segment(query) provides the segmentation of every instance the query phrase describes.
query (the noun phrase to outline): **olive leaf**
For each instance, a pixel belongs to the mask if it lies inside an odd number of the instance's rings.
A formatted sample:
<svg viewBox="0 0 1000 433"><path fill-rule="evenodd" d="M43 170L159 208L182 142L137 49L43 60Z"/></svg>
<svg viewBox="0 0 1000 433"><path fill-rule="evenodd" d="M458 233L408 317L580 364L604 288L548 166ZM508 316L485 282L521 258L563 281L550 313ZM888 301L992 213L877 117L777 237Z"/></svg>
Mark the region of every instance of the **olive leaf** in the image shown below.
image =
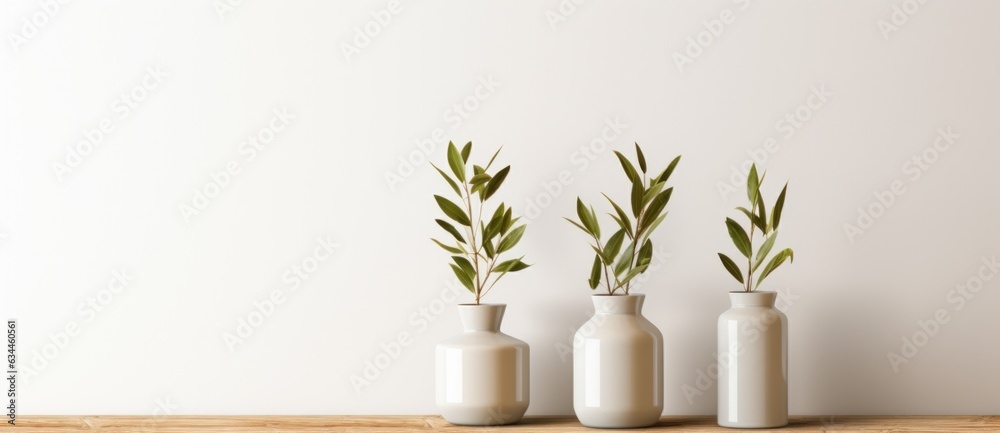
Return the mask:
<svg viewBox="0 0 1000 433"><path fill-rule="evenodd" d="M733 260L724 254L718 253L719 257L727 271L738 281L742 284L744 281L743 277L739 268Z"/></svg>
<svg viewBox="0 0 1000 433"><path fill-rule="evenodd" d="M631 162L622 154L618 151L614 151L614 153L618 158L623 169L630 182L634 183L639 176Z"/></svg>
<svg viewBox="0 0 1000 433"><path fill-rule="evenodd" d="M511 230L509 234L502 238L496 250L497 253L502 253L507 251L513 248L521 239L526 227L525 225L521 225Z"/></svg>
<svg viewBox="0 0 1000 433"><path fill-rule="evenodd" d="M590 287L593 291L599 285L600 281L602 266L602 260L600 255L596 255L595 258L594 263L592 267L591 274L589 281Z"/></svg>
<svg viewBox="0 0 1000 433"><path fill-rule="evenodd" d="M457 148L453 143L449 142L448 151L448 162L455 176L460 182L464 182L466 178L466 173L465 162L461 154Z"/></svg>
<svg viewBox="0 0 1000 433"><path fill-rule="evenodd" d="M461 196L462 194L456 182L442 170L432 163L432 165L441 175L448 183L451 187L457 194Z"/></svg>
<svg viewBox="0 0 1000 433"><path fill-rule="evenodd" d="M499 188L503 182L506 178L510 170L510 166L507 166L496 173L489 181L485 189L485 195L483 198L484 201L489 199Z"/></svg>
<svg viewBox="0 0 1000 433"><path fill-rule="evenodd" d="M471 221L468 215L456 204L440 196L436 195L434 197L442 211L450 218L462 225L467 226L471 226Z"/></svg>
<svg viewBox="0 0 1000 433"><path fill-rule="evenodd" d="M782 264L783 264L786 259L791 263L794 259L794 255L791 249L786 248L776 254L768 264L763 269L759 278L756 283L758 287L764 279Z"/></svg>
<svg viewBox="0 0 1000 433"><path fill-rule="evenodd" d="M467 163L469 157L471 153L472 146L472 142L470 141L465 144L461 152L461 156L463 161L463 163Z"/></svg>
<svg viewBox="0 0 1000 433"><path fill-rule="evenodd" d="M647 170L645 157L641 149L637 143L635 143L635 148L639 165L642 172L646 173Z"/></svg>
<svg viewBox="0 0 1000 433"><path fill-rule="evenodd" d="M735 221L730 218L727 218L726 223L730 237L737 248L745 257L749 258L751 254L751 248L749 238L745 230Z"/></svg>
<svg viewBox="0 0 1000 433"><path fill-rule="evenodd" d="M464 244L466 241L457 229L449 223L443 220L439 219L435 219L438 225L451 234L460 242Z"/></svg>

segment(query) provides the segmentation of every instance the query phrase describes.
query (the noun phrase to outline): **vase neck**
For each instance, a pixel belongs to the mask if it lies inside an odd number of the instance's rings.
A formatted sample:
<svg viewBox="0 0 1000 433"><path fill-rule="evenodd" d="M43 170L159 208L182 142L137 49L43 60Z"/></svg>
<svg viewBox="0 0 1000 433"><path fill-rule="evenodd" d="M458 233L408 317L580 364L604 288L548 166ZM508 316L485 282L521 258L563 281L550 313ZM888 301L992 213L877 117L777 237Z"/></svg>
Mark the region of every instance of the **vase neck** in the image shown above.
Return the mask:
<svg viewBox="0 0 1000 433"><path fill-rule="evenodd" d="M506 306L505 304L460 304L458 308L463 327L466 332L477 331L499 331Z"/></svg>
<svg viewBox="0 0 1000 433"><path fill-rule="evenodd" d="M768 291L758 292L729 292L732 307L758 307L773 308L775 304L777 293Z"/></svg>
<svg viewBox="0 0 1000 433"><path fill-rule="evenodd" d="M612 314L639 315L646 295L595 295L591 297L595 308L595 314L601 315Z"/></svg>

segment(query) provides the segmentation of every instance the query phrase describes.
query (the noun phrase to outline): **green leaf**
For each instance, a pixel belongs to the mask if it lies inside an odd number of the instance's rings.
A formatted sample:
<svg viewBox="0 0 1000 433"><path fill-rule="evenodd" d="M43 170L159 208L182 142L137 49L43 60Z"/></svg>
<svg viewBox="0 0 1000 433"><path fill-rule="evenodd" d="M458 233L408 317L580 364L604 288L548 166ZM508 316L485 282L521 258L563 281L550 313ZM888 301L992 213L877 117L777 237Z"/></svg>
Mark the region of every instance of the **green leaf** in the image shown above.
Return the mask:
<svg viewBox="0 0 1000 433"><path fill-rule="evenodd" d="M475 289L471 277L466 274L460 267L454 264L450 264L451 268L452 268L454 273L459 280L470 292L475 293Z"/></svg>
<svg viewBox="0 0 1000 433"><path fill-rule="evenodd" d="M650 222L659 217L660 212L662 212L669 201L674 187L671 187L658 194L651 202L645 212L640 231L645 233L647 228L650 226Z"/></svg>
<svg viewBox="0 0 1000 433"><path fill-rule="evenodd" d="M585 232L592 235L596 232L590 213L580 198L578 196L577 205L577 211L578 217L583 225Z"/></svg>
<svg viewBox="0 0 1000 433"><path fill-rule="evenodd" d="M793 250L786 248L776 254L768 264L764 268L759 278L756 283L755 287L759 287L762 281L783 263L787 259L792 263L794 258Z"/></svg>
<svg viewBox="0 0 1000 433"><path fill-rule="evenodd" d="M456 182L442 170L432 163L431 165L436 169L458 195L461 196L462 194Z"/></svg>
<svg viewBox="0 0 1000 433"><path fill-rule="evenodd" d="M470 180L469 183L473 185L477 185L485 183L489 181L493 177L488 174L484 173L474 175Z"/></svg>
<svg viewBox="0 0 1000 433"><path fill-rule="evenodd" d="M613 234L609 239L604 248L604 252L609 258L613 260L618 254L622 245L624 239L625 233L624 229L620 229Z"/></svg>
<svg viewBox="0 0 1000 433"><path fill-rule="evenodd" d="M487 241L482 244L483 249L489 259L493 259L494 258L496 254L495 253L494 247L492 243Z"/></svg>
<svg viewBox="0 0 1000 433"><path fill-rule="evenodd" d="M497 149L497 150L491 158L488 163L486 167L487 170L492 164L502 148L502 145L501 147Z"/></svg>
<svg viewBox="0 0 1000 433"><path fill-rule="evenodd" d="M779 225L782 211L784 205L787 187L787 182L781 192L772 211L771 218L772 228L777 229Z"/></svg>
<svg viewBox="0 0 1000 433"><path fill-rule="evenodd" d="M770 230L767 224L767 215L766 210L762 196L758 192L757 199L757 204L756 209L757 213L757 217L759 220L761 229L766 235Z"/></svg>
<svg viewBox="0 0 1000 433"><path fill-rule="evenodd" d="M631 196L631 203L633 215L637 219L642 209L642 205L644 190L643 184L641 179L636 178L632 185Z"/></svg>
<svg viewBox="0 0 1000 433"><path fill-rule="evenodd" d="M488 232L493 235L500 234L502 230L502 228L505 212L505 207L503 202L497 208L493 214L490 220L486 226L485 232ZM484 238L492 238L493 236L484 235Z"/></svg>
<svg viewBox="0 0 1000 433"><path fill-rule="evenodd" d="M666 182L669 178L675 169L679 162L681 158L680 154L673 160L663 172L655 178L655 183Z"/></svg>
<svg viewBox="0 0 1000 433"><path fill-rule="evenodd" d="M576 222L568 218L564 217L563 216L564 219L580 229L586 233L592 236L592 233L585 227L579 223Z"/></svg>
<svg viewBox="0 0 1000 433"><path fill-rule="evenodd" d="M609 197L605 194L601 194L610 202L618 216L619 225L625 228L628 235L631 240L634 235L632 230L629 224L630 221L623 209Z"/></svg>
<svg viewBox="0 0 1000 433"><path fill-rule="evenodd" d="M601 236L601 232L599 222L597 218L597 215L592 205L589 212L590 219L593 224L594 230L594 235L599 239Z"/></svg>
<svg viewBox="0 0 1000 433"><path fill-rule="evenodd" d="M509 230L513 223L512 216L512 208L507 208L506 212L505 212L501 226L501 234L505 234Z"/></svg>
<svg viewBox="0 0 1000 433"><path fill-rule="evenodd" d="M652 185L647 189L643 195L642 202L642 206L644 207L654 198L661 192L665 185L665 182L660 182Z"/></svg>
<svg viewBox="0 0 1000 433"><path fill-rule="evenodd" d="M440 196L436 195L434 197L442 211L450 218L462 225L467 226L471 226L471 221L468 215L456 204Z"/></svg>
<svg viewBox="0 0 1000 433"><path fill-rule="evenodd" d="M502 238L497 248L497 253L502 253L511 249L519 242L522 237L526 227L527 226L523 224L511 230L509 234Z"/></svg>
<svg viewBox="0 0 1000 433"><path fill-rule="evenodd" d="M634 268L627 274L625 276L619 283L623 285L627 283L637 276L646 271L649 265L644 265L646 266L641 266Z"/></svg>
<svg viewBox="0 0 1000 433"><path fill-rule="evenodd" d="M442 227L442 228L450 233L460 242L464 244L466 242L465 240L457 229L449 223L443 220L439 219L435 219L438 225Z"/></svg>
<svg viewBox="0 0 1000 433"><path fill-rule="evenodd" d="M645 231L646 236L651 235L670 212L666 212L661 215L655 220L651 223L646 226Z"/></svg>
<svg viewBox="0 0 1000 433"><path fill-rule="evenodd" d="M638 251L636 263L636 267L644 267L648 266L651 262L653 250L653 246L651 240L647 238L642 246Z"/></svg>
<svg viewBox="0 0 1000 433"><path fill-rule="evenodd" d="M461 249L454 247L449 246L435 239L431 238L432 242L433 241L442 248L449 252L449 253L456 254L460 254L464 253Z"/></svg>
<svg viewBox="0 0 1000 433"><path fill-rule="evenodd" d="M602 261L600 255L595 255L595 259L593 264L589 281L590 287L592 290L597 288L600 282Z"/></svg>
<svg viewBox="0 0 1000 433"><path fill-rule="evenodd" d="M755 272L760 265L768 254L772 248L775 242L777 235L777 231L773 231L767 238L761 246L758 251L752 267L750 272Z"/></svg>
<svg viewBox="0 0 1000 433"><path fill-rule="evenodd" d="M472 141L468 141L464 146L461 152L461 157L462 155L463 162L467 163L470 155L471 153L472 145Z"/></svg>
<svg viewBox="0 0 1000 433"><path fill-rule="evenodd" d="M455 176L460 182L464 182L466 178L465 167L465 163L458 149L453 143L449 142L448 153L448 162Z"/></svg>
<svg viewBox="0 0 1000 433"><path fill-rule="evenodd" d="M462 256L455 255L457 256L452 256L453 261L471 278L477 273L469 260Z"/></svg>
<svg viewBox="0 0 1000 433"><path fill-rule="evenodd" d="M489 181L485 189L485 195L483 198L484 201L490 198L499 188L507 176L510 170L510 166L507 166L496 173Z"/></svg>
<svg viewBox="0 0 1000 433"><path fill-rule="evenodd" d="M748 218L753 225L766 232L765 229L766 228L758 216L754 214L749 210L743 207L737 207L737 210L739 210L748 217Z"/></svg>
<svg viewBox="0 0 1000 433"><path fill-rule="evenodd" d="M639 176L634 167L628 159L618 151L614 151L620 162L622 167L626 174L630 182L634 183Z"/></svg>
<svg viewBox="0 0 1000 433"><path fill-rule="evenodd" d="M641 149L637 143L634 142L637 155L637 159L641 170L645 174L647 170L646 161L644 155Z"/></svg>
<svg viewBox="0 0 1000 433"><path fill-rule="evenodd" d="M614 266L614 271L616 276L620 276L631 266L633 258L635 244L632 241L624 250L618 260Z"/></svg>
<svg viewBox="0 0 1000 433"><path fill-rule="evenodd" d="M754 204L757 200L757 196L759 195L759 183L758 172L755 164L753 164L749 173L747 183L747 192L750 204Z"/></svg>
<svg viewBox="0 0 1000 433"><path fill-rule="evenodd" d="M742 284L744 283L744 280L740 270L733 260L724 254L718 253L719 257L727 271L738 281Z"/></svg>
<svg viewBox="0 0 1000 433"><path fill-rule="evenodd" d="M530 267L531 266L522 262L521 258L518 258L502 262L495 266L493 270L494 273L503 272L501 273L512 272L516 272Z"/></svg>
<svg viewBox="0 0 1000 433"><path fill-rule="evenodd" d="M613 261L613 257L610 257L606 254L605 254L603 250L597 246L590 244L591 248L594 250L597 255L601 257L605 264L608 265Z"/></svg>
<svg viewBox="0 0 1000 433"><path fill-rule="evenodd" d="M749 258L751 254L751 248L748 236L745 230L735 221L730 218L727 218L726 223L730 237L738 249L745 257Z"/></svg>

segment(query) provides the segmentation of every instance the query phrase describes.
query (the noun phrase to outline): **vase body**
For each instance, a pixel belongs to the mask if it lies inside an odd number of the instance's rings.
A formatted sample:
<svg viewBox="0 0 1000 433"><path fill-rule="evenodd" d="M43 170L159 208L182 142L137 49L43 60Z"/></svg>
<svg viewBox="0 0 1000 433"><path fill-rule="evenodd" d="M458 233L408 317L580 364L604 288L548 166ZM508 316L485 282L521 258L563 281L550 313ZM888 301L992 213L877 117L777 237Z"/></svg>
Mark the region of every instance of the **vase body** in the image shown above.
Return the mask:
<svg viewBox="0 0 1000 433"><path fill-rule="evenodd" d="M771 428L785 426L788 422L788 412L787 317L774 306L777 294L773 292L730 292L731 308L720 315L718 323L718 422L720 426L736 428Z"/></svg>
<svg viewBox="0 0 1000 433"><path fill-rule="evenodd" d="M436 345L436 402L442 416L450 423L461 425L498 425L514 423L522 418L529 404L529 345L499 331L506 304L482 304L478 305L459 305L458 309L465 332Z"/></svg>
<svg viewBox="0 0 1000 433"><path fill-rule="evenodd" d="M600 428L633 428L651 426L659 420L663 409L663 341L661 332L640 314L645 295L614 296L596 295L592 297L595 309L595 315L579 329L574 337L574 382L574 410L581 423L586 426Z"/></svg>

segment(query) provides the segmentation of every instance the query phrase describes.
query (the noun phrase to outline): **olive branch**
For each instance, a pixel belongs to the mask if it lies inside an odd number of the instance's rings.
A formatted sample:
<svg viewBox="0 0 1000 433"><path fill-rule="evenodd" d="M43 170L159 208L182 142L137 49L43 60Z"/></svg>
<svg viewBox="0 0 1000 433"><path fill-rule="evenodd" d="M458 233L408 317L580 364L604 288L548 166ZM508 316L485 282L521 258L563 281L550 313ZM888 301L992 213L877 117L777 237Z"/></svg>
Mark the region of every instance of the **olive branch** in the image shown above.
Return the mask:
<svg viewBox="0 0 1000 433"><path fill-rule="evenodd" d="M608 213L620 228L605 242L601 242L601 229L593 206L586 206L578 196L577 203L577 215L580 221L564 218L587 234L594 241L590 245L596 253L588 281L592 291L602 284L610 296L621 290L628 296L634 278L647 270L652 258L653 248L650 236L668 214L665 210L674 188L665 188L666 183L682 157L678 156L656 177L648 177L645 157L637 142L635 147L640 174L631 161L618 151L614 151L631 185L630 203L631 215L608 196L602 193L616 213ZM630 243L622 248L627 237Z"/></svg>
<svg viewBox="0 0 1000 433"><path fill-rule="evenodd" d="M485 167L472 165L472 176L468 176L468 163L473 145L470 141L460 150L449 141L447 159L454 178L432 163L460 199L460 205L439 195L434 196L438 205L447 217L460 226L461 230L443 219L435 219L436 223L454 238L455 243L447 243L431 238L435 243L452 255L452 270L463 286L475 295L476 305L489 292L500 279L508 273L522 270L530 266L522 261L524 256L500 262L501 255L510 250L520 241L526 228L524 224L514 227L520 217L513 217L511 208L501 202L488 220L484 220L483 206L499 189L510 171L509 165L490 175L488 171L501 150L495 152Z"/></svg>
<svg viewBox="0 0 1000 433"><path fill-rule="evenodd" d="M766 172L759 177L755 163L751 168L747 182L747 194L750 204L750 209L741 206L736 208L749 219L749 233L741 225L731 218L726 218L726 225L730 237L739 251L747 260L747 270L745 274L731 258L722 253L717 253L725 269L742 285L745 292L752 292L775 270L787 260L791 263L795 259L790 247L777 252L761 271L755 282L754 275L763 263L774 246L785 200L787 187L786 183L771 211L769 219L760 190ZM765 239L755 254L753 244L755 232L758 228Z"/></svg>

